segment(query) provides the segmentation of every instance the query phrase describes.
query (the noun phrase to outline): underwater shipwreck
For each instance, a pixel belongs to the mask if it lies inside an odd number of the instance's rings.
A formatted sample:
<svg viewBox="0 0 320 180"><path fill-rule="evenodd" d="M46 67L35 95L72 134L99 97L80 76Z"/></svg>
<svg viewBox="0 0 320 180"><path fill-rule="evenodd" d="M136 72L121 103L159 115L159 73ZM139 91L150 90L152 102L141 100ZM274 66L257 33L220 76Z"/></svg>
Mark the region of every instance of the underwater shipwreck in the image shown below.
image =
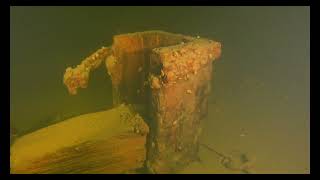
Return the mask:
<svg viewBox="0 0 320 180"><path fill-rule="evenodd" d="M199 138L202 130L201 123L208 115L208 98L211 90L212 62L220 58L221 54L221 44L213 40L159 31L145 31L133 33L115 35L111 46L101 48L86 58L74 68L68 66L63 77L63 82L71 95L76 95L79 90L88 86L90 74L95 69L105 65L108 74L112 80L113 108L105 111L90 113L74 117L38 130L17 139L11 147L11 173L54 173L58 174L75 173L174 173L186 167L191 163L199 160L198 151L201 144Z"/></svg>

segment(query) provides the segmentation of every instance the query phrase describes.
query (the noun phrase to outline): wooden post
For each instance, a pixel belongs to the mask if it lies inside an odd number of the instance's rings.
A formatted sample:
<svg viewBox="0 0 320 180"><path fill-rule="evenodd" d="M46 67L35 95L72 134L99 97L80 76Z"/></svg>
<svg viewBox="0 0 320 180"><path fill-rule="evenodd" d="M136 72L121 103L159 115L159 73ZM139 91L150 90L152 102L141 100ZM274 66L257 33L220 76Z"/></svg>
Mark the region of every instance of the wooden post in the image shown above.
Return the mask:
<svg viewBox="0 0 320 180"><path fill-rule="evenodd" d="M204 39L194 39L189 42L173 46L157 48L152 51L151 60L150 76L151 98L150 104L151 110L151 118L155 123L151 133L153 133L151 147L147 157L149 169L156 173L172 173L187 166L191 162L198 159L199 137L201 133L200 121L207 116L208 104L208 96L210 91L210 87L212 67L212 61L216 59L220 56L220 43Z"/></svg>
<svg viewBox="0 0 320 180"><path fill-rule="evenodd" d="M170 173L180 169L197 158L198 146L198 138L201 132L200 122L207 114L207 109L208 95L210 91L210 84L212 68L212 61L218 59L221 53L221 44L215 41L159 31L146 31L119 35L114 37L114 41L112 47L112 54L106 61L108 72L111 77L114 90L114 100L115 104L123 103L134 104L137 110L142 116L150 127L150 132L147 143L147 158L146 165L151 172L158 173Z"/></svg>

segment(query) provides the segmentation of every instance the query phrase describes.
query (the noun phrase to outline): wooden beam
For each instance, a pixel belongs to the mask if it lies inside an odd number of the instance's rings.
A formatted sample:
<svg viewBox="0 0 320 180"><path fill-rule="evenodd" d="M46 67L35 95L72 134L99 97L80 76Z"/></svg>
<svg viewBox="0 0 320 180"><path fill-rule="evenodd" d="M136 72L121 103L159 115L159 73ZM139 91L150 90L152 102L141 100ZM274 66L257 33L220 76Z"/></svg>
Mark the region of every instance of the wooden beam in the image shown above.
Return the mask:
<svg viewBox="0 0 320 180"><path fill-rule="evenodd" d="M69 173L122 173L131 172L138 168L142 167L145 160L146 152L145 144L146 142L146 136L149 130L143 119L128 106L121 105L110 110L78 116L36 131L21 137L15 141L11 148L11 173L41 173L39 174L56 173L60 174Z"/></svg>

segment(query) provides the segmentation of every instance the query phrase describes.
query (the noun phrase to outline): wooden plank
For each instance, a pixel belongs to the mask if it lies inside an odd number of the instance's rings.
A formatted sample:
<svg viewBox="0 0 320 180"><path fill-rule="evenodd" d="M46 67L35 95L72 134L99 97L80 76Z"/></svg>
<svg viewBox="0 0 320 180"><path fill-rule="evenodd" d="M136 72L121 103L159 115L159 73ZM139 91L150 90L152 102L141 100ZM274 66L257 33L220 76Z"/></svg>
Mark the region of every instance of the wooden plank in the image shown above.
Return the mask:
<svg viewBox="0 0 320 180"><path fill-rule="evenodd" d="M121 105L111 110L87 114L72 118L23 136L15 141L11 148L11 173L100 173L124 173L142 167L145 159L146 149L145 150L146 136L149 130L142 118L129 107L124 105Z"/></svg>

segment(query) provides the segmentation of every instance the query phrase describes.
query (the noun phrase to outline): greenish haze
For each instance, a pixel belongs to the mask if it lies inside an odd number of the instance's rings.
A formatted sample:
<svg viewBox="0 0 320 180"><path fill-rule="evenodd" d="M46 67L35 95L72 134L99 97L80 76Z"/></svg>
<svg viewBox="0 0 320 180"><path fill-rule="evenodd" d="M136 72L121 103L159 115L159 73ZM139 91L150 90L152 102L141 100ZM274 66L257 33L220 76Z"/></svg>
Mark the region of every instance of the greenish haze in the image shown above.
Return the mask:
<svg viewBox="0 0 320 180"><path fill-rule="evenodd" d="M111 83L104 67L100 68L91 75L88 88L79 92L77 96L69 95L61 80L66 67L77 65L82 59L102 46L112 44L112 36L116 34L149 30L161 30L190 35L196 35L219 41L223 44L222 58L214 63L213 86L210 99L209 114L203 133L203 142L226 154L238 150L256 158L255 173L310 173L310 30L310 7L282 7L10 7L10 123L20 135L62 120L67 117L110 108L112 104ZM195 164L186 169L183 173L235 173L224 168L219 164L218 157L205 149L200 149L201 164Z"/></svg>

